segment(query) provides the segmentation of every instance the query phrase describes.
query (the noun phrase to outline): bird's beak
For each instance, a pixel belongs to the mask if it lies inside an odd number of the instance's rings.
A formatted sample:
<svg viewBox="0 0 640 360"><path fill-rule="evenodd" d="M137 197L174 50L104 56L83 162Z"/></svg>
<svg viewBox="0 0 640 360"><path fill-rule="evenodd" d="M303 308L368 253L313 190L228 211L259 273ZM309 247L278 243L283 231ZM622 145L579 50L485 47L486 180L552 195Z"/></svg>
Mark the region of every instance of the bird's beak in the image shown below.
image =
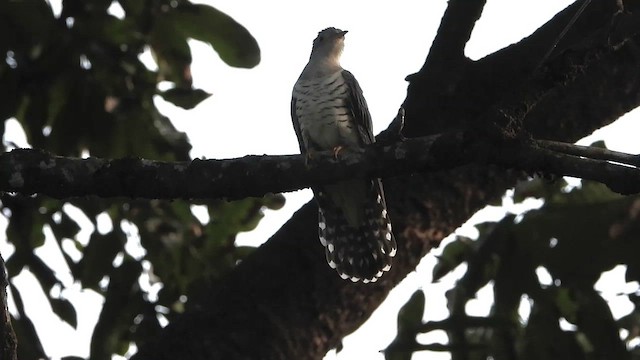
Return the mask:
<svg viewBox="0 0 640 360"><path fill-rule="evenodd" d="M344 37L345 34L349 32L346 30L342 30L344 31L341 31L339 35L340 37Z"/></svg>

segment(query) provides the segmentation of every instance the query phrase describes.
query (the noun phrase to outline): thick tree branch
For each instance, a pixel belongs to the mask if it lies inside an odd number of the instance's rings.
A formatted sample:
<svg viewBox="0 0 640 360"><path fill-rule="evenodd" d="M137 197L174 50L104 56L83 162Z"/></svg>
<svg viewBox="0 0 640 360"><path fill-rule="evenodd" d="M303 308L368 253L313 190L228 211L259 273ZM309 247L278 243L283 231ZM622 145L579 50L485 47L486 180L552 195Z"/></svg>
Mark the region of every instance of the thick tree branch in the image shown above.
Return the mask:
<svg viewBox="0 0 640 360"><path fill-rule="evenodd" d="M221 160L194 160L190 162L167 162L130 158L111 160L95 158L80 159L55 156L40 150L18 149L0 155L0 190L25 194L41 193L55 198L66 198L93 195L104 197L123 196L127 197L157 199L189 199L218 198L237 199L252 196L260 196L270 193L291 191L353 177L381 177L390 174L405 174L422 170L432 170L454 166L466 160L462 154L464 150L462 134L446 137L446 141L442 141L443 136L432 136L398 143L391 146L342 151L337 160L332 152L318 153L310 161L301 155L263 156L246 156L241 158Z"/></svg>
<svg viewBox="0 0 640 360"><path fill-rule="evenodd" d="M331 151L317 155L308 163L302 155L266 156L247 156L242 158L222 160L198 160L174 163L135 159L106 160L97 158L77 159L54 156L39 150L21 149L0 155L0 190L27 194L39 193L58 198L67 198L94 195L105 197L118 196L157 199L193 199L216 198L236 199L273 193L291 191L351 178L387 177L449 169L474 162L491 164L534 172L541 172L578 177L603 182L611 188L625 194L640 192L640 170L603 161L637 160L637 156L555 142L538 142L548 149L543 149L528 141L492 143L462 132L409 139L389 146L343 151L337 160Z"/></svg>
<svg viewBox="0 0 640 360"><path fill-rule="evenodd" d="M439 28L426 61L422 69L419 74L426 75L425 72L429 72L429 75L449 75L465 60L464 51L466 44L470 38L473 29L483 10L486 0L471 1L465 0L450 0L444 14Z"/></svg>

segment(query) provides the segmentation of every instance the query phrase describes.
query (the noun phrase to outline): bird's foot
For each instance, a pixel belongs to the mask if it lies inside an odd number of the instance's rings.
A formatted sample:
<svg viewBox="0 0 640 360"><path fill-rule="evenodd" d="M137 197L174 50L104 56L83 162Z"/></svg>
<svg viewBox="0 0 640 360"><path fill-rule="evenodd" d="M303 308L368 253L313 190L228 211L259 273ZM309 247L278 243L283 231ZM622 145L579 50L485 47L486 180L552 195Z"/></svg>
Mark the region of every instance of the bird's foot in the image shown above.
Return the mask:
<svg viewBox="0 0 640 360"><path fill-rule="evenodd" d="M333 155L335 160L338 160L338 156L340 152L341 151L343 150L343 146L337 146L333 148Z"/></svg>

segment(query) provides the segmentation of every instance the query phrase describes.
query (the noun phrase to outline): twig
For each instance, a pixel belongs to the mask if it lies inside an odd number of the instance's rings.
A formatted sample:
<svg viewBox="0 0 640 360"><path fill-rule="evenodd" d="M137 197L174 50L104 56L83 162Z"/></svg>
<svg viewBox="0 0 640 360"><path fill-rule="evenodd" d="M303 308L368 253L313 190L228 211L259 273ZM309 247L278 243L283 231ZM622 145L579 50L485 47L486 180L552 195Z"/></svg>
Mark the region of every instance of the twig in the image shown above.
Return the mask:
<svg viewBox="0 0 640 360"><path fill-rule="evenodd" d="M573 16L561 32L555 39L550 47L541 59L534 69L534 74L538 70L551 55L561 40L566 34L574 24L592 0L584 0L580 7Z"/></svg>
<svg viewBox="0 0 640 360"><path fill-rule="evenodd" d="M610 161L622 164L630 165L636 167L640 167L640 155L629 154L596 147L578 145L548 140L537 140L536 142L540 147L567 154L592 159Z"/></svg>

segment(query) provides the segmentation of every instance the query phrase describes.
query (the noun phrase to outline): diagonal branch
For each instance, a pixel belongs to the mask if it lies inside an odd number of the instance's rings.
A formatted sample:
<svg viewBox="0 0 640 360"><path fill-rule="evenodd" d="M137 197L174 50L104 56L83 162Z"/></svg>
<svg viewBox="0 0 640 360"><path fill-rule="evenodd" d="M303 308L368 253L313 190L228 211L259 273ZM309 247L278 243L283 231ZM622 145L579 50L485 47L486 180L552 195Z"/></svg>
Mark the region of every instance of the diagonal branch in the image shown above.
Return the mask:
<svg viewBox="0 0 640 360"><path fill-rule="evenodd" d="M472 1L464 0L450 0L443 16L441 23L429 54L421 71L427 71L438 74L444 70L445 74L440 74L445 77L458 69L455 65L465 61L464 50L466 45L470 37L476 22L480 17L487 0Z"/></svg>

